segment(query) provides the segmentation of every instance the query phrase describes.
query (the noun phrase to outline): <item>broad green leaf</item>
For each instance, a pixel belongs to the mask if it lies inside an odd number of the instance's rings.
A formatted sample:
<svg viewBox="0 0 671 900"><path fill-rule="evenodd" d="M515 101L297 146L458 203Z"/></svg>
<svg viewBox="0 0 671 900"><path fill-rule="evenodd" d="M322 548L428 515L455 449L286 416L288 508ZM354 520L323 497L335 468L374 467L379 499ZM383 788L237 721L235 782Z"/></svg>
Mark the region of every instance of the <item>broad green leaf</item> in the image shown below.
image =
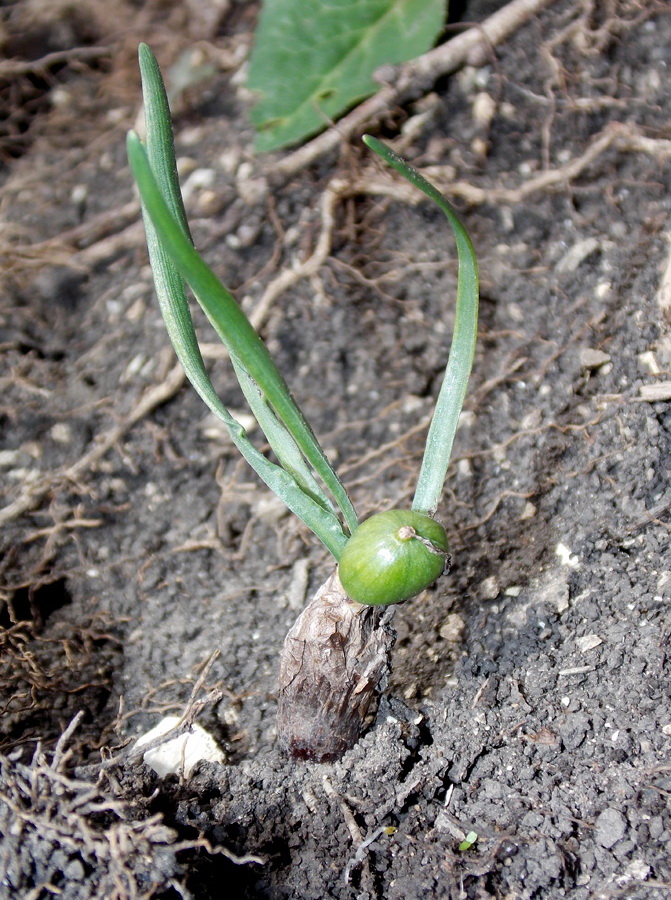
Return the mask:
<svg viewBox="0 0 671 900"><path fill-rule="evenodd" d="M257 130L256 151L263 152L293 144L321 130L348 108L376 91L378 87L372 76L376 69L385 64L398 64L419 56L432 47L442 28L446 17L446 0L265 0L250 61L247 87L261 96L250 117Z"/></svg>

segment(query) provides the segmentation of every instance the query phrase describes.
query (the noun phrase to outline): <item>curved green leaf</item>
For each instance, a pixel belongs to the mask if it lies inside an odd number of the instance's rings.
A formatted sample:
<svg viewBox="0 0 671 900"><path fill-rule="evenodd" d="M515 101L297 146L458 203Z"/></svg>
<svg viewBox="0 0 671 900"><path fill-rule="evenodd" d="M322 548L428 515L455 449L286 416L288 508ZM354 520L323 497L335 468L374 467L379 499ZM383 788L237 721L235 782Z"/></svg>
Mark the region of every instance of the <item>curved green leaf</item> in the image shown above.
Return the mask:
<svg viewBox="0 0 671 900"><path fill-rule="evenodd" d="M412 509L433 515L441 497L459 418L466 392L474 357L477 335L479 284L476 254L468 234L457 213L447 199L418 172L402 159L390 148L376 138L366 135L363 139L367 146L375 152L438 205L447 218L456 239L459 266L455 322L452 343L444 378L428 434Z"/></svg>
<svg viewBox="0 0 671 900"><path fill-rule="evenodd" d="M140 190L142 200L161 244L176 269L192 290L218 335L231 354L236 357L259 387L279 418L291 433L310 463L330 490L346 518L348 527L352 532L358 523L358 519L347 494L295 402L263 343L233 297L199 255L171 214L150 166L145 149L137 136L131 131L127 142L130 165Z"/></svg>
<svg viewBox="0 0 671 900"><path fill-rule="evenodd" d="M348 538L337 517L305 492L292 474L271 462L250 443L244 429L231 415L214 391L198 348L188 308L181 305L187 303L181 279L177 290L174 281L179 277L156 237L147 233L157 293L168 331L176 353L191 383L209 408L223 421L236 448L267 485L319 538L338 560ZM136 178L143 179L142 164L138 165L138 158L149 166L145 150L137 136L131 133L128 138L129 159ZM171 219L174 228L179 232L179 226ZM169 215L164 202L164 214Z"/></svg>
<svg viewBox="0 0 671 900"><path fill-rule="evenodd" d="M147 128L146 151L136 135L128 135L129 158L143 198L143 212L149 252L158 300L171 341L190 381L210 409L223 420L236 447L264 481L314 532L338 559L347 537L326 495L313 477L295 440L274 412L240 360L231 347L231 359L253 411L282 464L274 465L249 442L243 429L231 416L218 397L210 381L200 353L182 278L174 264L172 255L160 239L145 201L147 192L157 191L164 205L160 213L183 242L193 250L178 180L168 100L158 64L150 48L141 43L139 50ZM252 343L266 349L249 325L252 333ZM232 297L227 295L239 316L244 316ZM353 509L350 527L357 521ZM336 485L341 484L328 466ZM284 382L275 370L281 386ZM220 284L220 291L229 294Z"/></svg>

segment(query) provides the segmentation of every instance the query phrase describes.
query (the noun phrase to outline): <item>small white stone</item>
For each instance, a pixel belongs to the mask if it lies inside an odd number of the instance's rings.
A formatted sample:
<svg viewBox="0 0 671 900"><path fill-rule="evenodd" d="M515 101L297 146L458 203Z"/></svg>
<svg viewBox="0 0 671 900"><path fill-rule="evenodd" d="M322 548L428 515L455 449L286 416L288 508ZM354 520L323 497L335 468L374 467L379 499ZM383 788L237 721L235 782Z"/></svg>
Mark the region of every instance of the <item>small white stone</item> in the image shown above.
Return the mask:
<svg viewBox="0 0 671 900"><path fill-rule="evenodd" d="M577 567L579 564L579 560L577 556L573 554L569 548L564 543L559 543L555 549L555 553L563 564L573 568Z"/></svg>
<svg viewBox="0 0 671 900"><path fill-rule="evenodd" d="M56 443L65 444L69 444L72 440L72 432L69 424L62 422L57 422L50 428L50 436Z"/></svg>
<svg viewBox="0 0 671 900"><path fill-rule="evenodd" d="M214 169L208 168L197 168L191 172L182 187L182 192L185 204L193 195L204 190L212 188L215 182L216 174Z"/></svg>
<svg viewBox="0 0 671 900"><path fill-rule="evenodd" d="M125 383L133 379L143 368L147 361L147 358L144 354L140 353L133 356L126 366L121 376L122 383Z"/></svg>
<svg viewBox="0 0 671 900"><path fill-rule="evenodd" d="M466 458L458 460L457 466L457 470L459 477L464 478L468 478L472 477L473 473L472 466L470 460Z"/></svg>
<svg viewBox="0 0 671 900"><path fill-rule="evenodd" d="M501 589L498 581L495 576L490 576L480 583L480 595L482 599L488 600L492 600L499 596Z"/></svg>
<svg viewBox="0 0 671 900"><path fill-rule="evenodd" d="M516 302L511 302L506 306L506 311L509 317L512 321L516 323L520 323L524 321L524 314L520 306Z"/></svg>
<svg viewBox="0 0 671 900"><path fill-rule="evenodd" d="M485 91L480 91L475 97L472 106L473 119L476 125L481 128L485 128L489 126L494 116L496 109L496 103L492 96Z"/></svg>
<svg viewBox="0 0 671 900"><path fill-rule="evenodd" d="M0 468L10 468L18 462L20 455L20 450L0 450Z"/></svg>
<svg viewBox="0 0 671 900"><path fill-rule="evenodd" d="M520 515L520 520L525 521L532 518L536 515L537 510L536 506L532 503L528 501L525 504Z"/></svg>
<svg viewBox="0 0 671 900"><path fill-rule="evenodd" d="M198 168L198 164L195 158L187 156L183 156L176 159L177 170L180 178L184 179L188 177L192 172Z"/></svg>
<svg viewBox="0 0 671 900"><path fill-rule="evenodd" d="M208 440L217 441L230 441L230 436L224 423L214 413L206 416L199 426L203 434ZM244 428L245 432L250 433L257 427L257 422L253 415L244 411L230 410L231 414L236 421Z"/></svg>
<svg viewBox="0 0 671 900"><path fill-rule="evenodd" d="M649 876L651 872L651 867L642 860L633 860L626 868L624 872L616 879L618 884L622 885L629 884L633 882L640 883L645 881Z"/></svg>
<svg viewBox="0 0 671 900"><path fill-rule="evenodd" d="M76 206L80 206L84 204L88 197L88 187L84 184L78 184L72 189L70 197L72 203Z"/></svg>
<svg viewBox="0 0 671 900"><path fill-rule="evenodd" d="M254 167L248 162L242 162L238 168L236 175L236 186L240 196L247 205L255 205L261 202L266 196L268 192L268 184L266 179L262 177L253 177Z"/></svg>
<svg viewBox="0 0 671 900"><path fill-rule="evenodd" d="M240 151L237 149L223 151L218 160L220 166L225 173L232 175L238 167L240 163Z"/></svg>
<svg viewBox="0 0 671 900"><path fill-rule="evenodd" d="M465 621L457 614L448 614L445 619L439 630L440 636L445 640L452 643L457 643L462 639L465 628Z"/></svg>
<svg viewBox="0 0 671 900"><path fill-rule="evenodd" d="M198 196L197 206L199 211L203 213L207 213L215 207L218 199L218 195L215 191L208 189L204 189Z"/></svg>
<svg viewBox="0 0 671 900"><path fill-rule="evenodd" d="M604 642L597 634L590 634L576 639L576 643L580 651L584 653L597 647Z"/></svg>
<svg viewBox="0 0 671 900"><path fill-rule="evenodd" d="M649 372L654 375L660 375L661 370L654 352L649 350L638 354L638 360L641 365L648 369Z"/></svg>
<svg viewBox="0 0 671 900"><path fill-rule="evenodd" d="M53 106L57 108L66 108L71 104L72 94L64 88L56 87L49 94L49 98Z"/></svg>
<svg viewBox="0 0 671 900"><path fill-rule="evenodd" d="M149 766L161 777L171 774L182 774L188 778L198 762L203 761L224 763L224 754L212 736L199 725L193 724L190 730L145 753L143 757L145 763ZM137 740L135 746L140 747L164 735L179 723L179 717L169 716L163 719L152 729Z"/></svg>
<svg viewBox="0 0 671 900"><path fill-rule="evenodd" d="M541 424L542 416L540 409L536 408L527 413L520 423L521 430L530 430L536 428Z"/></svg>
<svg viewBox="0 0 671 900"><path fill-rule="evenodd" d="M479 157L483 157L487 154L488 145L486 141L482 138L476 137L471 142L471 150L473 154Z"/></svg>
<svg viewBox="0 0 671 900"><path fill-rule="evenodd" d="M611 358L608 354L597 349L589 348L584 348L580 354L580 362L583 369L597 369L610 362Z"/></svg>

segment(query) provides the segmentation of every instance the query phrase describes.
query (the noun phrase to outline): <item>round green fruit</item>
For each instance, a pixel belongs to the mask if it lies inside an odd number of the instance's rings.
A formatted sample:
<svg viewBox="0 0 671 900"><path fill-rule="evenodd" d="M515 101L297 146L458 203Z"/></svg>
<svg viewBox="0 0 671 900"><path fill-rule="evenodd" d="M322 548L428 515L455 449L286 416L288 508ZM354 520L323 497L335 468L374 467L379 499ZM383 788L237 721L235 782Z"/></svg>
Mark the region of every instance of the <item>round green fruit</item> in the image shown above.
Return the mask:
<svg viewBox="0 0 671 900"><path fill-rule="evenodd" d="M415 596L433 583L444 571L449 561L447 536L443 527L428 515L410 510L392 510L376 514L359 525L344 547L339 563L339 575L341 583L350 599L365 605L388 605L398 603Z"/></svg>

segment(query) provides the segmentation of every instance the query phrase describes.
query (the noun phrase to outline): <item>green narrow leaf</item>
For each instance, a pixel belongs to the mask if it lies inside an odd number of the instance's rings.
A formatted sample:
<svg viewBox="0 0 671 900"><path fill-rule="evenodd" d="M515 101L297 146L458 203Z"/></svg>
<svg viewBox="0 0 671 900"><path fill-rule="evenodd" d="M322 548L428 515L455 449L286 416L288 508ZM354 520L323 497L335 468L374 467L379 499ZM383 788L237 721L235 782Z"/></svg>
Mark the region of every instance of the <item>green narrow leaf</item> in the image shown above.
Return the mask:
<svg viewBox="0 0 671 900"><path fill-rule="evenodd" d="M261 478L322 541L337 559L347 539L340 522L320 488L306 491L305 486L312 488L311 476L298 449L285 438L283 455L294 464L298 477L273 464L250 443L243 428L232 417L215 392L206 370L199 350L182 279L160 241L147 211L143 208L150 259L160 306L171 341L190 381L209 408L223 420L236 447ZM129 135L129 157L139 151L148 164L154 163L155 187L164 197L166 215L173 214L172 223L186 242L190 240L176 169L168 103L158 64L148 47L141 45L140 56L148 133L146 154L136 135ZM276 420L276 431L284 427ZM306 477L300 465L308 472ZM238 362L241 373L245 370Z"/></svg>
<svg viewBox="0 0 671 900"><path fill-rule="evenodd" d="M193 327L188 312L179 314L180 304L179 293L174 291L174 271L164 267L159 254L154 253L152 263L157 293L161 299L163 314L174 349L192 385L210 409L223 421L236 448L266 484L318 537L338 560L348 538L337 517L305 493L292 476L279 466L272 463L249 441L243 428L230 414L215 392L206 370L193 335ZM181 326L187 316L188 326ZM183 294L183 286L180 280L179 287Z"/></svg>
<svg viewBox="0 0 671 900"><path fill-rule="evenodd" d="M176 219L185 235L191 240L186 213L183 202L177 169L169 103L166 90L157 60L148 45L141 43L138 49L138 55L142 81L145 118L147 128L146 145L150 164L167 205L172 215Z"/></svg>
<svg viewBox="0 0 671 900"><path fill-rule="evenodd" d="M358 519L348 496L295 402L263 343L233 297L199 255L170 213L150 166L145 149L137 136L131 131L127 143L129 161L145 207L157 234L158 240L183 279L187 282L229 353L237 358L259 387L281 420L291 433L309 462L331 492L344 515L350 532L356 528Z"/></svg>
<svg viewBox="0 0 671 900"><path fill-rule="evenodd" d="M348 108L376 91L379 86L373 79L374 71L384 64L398 64L417 57L431 48L440 33L446 17L447 0L330 0L265 0L250 60L247 87L260 95L260 100L250 115L258 133L254 149L263 152L293 144L321 130Z"/></svg>
<svg viewBox="0 0 671 900"><path fill-rule="evenodd" d="M200 395L211 408L220 402L208 378L198 345L183 281L159 241L150 217L143 205L142 209L151 267L158 301L171 342L190 382L196 386ZM147 134L146 141L147 155L161 192L168 207L187 239L191 240L178 179L168 99L159 67L153 53L146 44L140 44L138 52L142 79Z"/></svg>
<svg viewBox="0 0 671 900"><path fill-rule="evenodd" d="M139 60L143 86L147 129L146 147L150 164L167 205L188 239L192 243L178 177L170 115L169 101L158 62L147 44L139 44ZM169 284L157 289L160 305L173 345L178 341L191 374L189 380L199 379L201 396L206 391L210 408L216 395L203 365L182 280L160 244L149 216L144 215L153 272ZM231 357L238 379L252 411L281 464L295 479L301 488L325 509L334 512L328 499L312 476L297 445L269 407L242 365L235 357ZM197 360L197 375L191 360Z"/></svg>
<svg viewBox="0 0 671 900"><path fill-rule="evenodd" d="M153 218L143 202L143 213L148 230L148 238L161 262L161 274L170 281L166 305L174 322L178 324L182 340L188 340L191 354L200 354L182 284L180 293L176 292L175 279L185 278L223 342L256 382L295 440L301 451L334 497L350 532L357 528L358 518L344 487L329 462L269 355L265 346L232 296L202 260L193 247L189 232L178 179L168 99L158 63L149 47L141 43L139 53L148 134L147 149L150 170L144 181L145 190L150 190L154 176L158 184L158 205L165 201L174 218L168 216L162 221L169 230L176 222L177 228L173 236L191 261L191 276L201 285L201 293L180 268L176 256L156 234ZM142 166L141 154L136 154L138 165ZM172 297L179 297L176 303L170 302Z"/></svg>
<svg viewBox="0 0 671 900"><path fill-rule="evenodd" d="M446 370L427 438L424 455L412 508L431 515L435 512L441 497L459 418L466 392L474 357L477 335L479 289L477 258L468 234L457 213L447 199L417 171L410 166L390 148L376 138L366 135L363 139L367 146L375 152L438 205L447 218L456 239L459 267L454 332Z"/></svg>
<svg viewBox="0 0 671 900"><path fill-rule="evenodd" d="M289 473L303 491L324 509L334 514L331 502L314 477L293 437L279 420L265 400L262 393L236 358L230 358L243 393L253 414L283 469Z"/></svg>

